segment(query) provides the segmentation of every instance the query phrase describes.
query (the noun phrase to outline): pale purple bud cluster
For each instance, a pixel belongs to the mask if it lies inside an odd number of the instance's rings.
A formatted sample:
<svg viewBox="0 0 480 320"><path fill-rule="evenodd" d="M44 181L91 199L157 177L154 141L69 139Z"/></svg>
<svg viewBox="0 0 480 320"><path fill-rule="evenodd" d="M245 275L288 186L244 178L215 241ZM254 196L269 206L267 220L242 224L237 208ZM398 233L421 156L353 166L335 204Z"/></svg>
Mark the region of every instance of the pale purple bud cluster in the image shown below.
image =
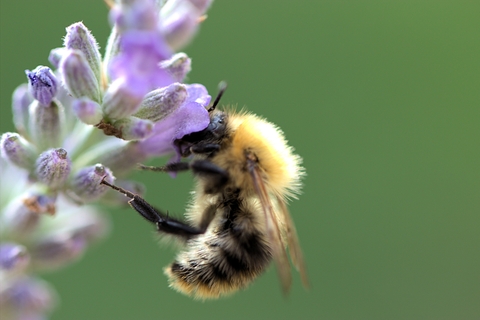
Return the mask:
<svg viewBox="0 0 480 320"><path fill-rule="evenodd" d="M55 295L47 285L33 276L38 271L59 268L79 259L91 243L107 233L108 223L90 203L101 201L111 204L126 204L128 199L119 193L107 192L107 187L100 182L104 180L140 194L144 192L143 185L124 179L138 163L151 158L175 153L177 161L180 155L174 144L174 140L207 127L210 121L208 107L211 98L204 86L199 84L185 84L184 81L191 69L191 59L184 53L174 53L178 48L186 45L197 31L211 0L117 0L109 14L113 26L104 57L101 56L97 42L85 25L79 21L67 27L63 47L51 50L48 59L55 70L42 66L26 72L28 83L17 87L12 98L13 121L17 132L5 132L0 139L0 174L2 181L0 185L0 301L1 316L14 319L40 319L55 305Z"/></svg>
<svg viewBox="0 0 480 320"><path fill-rule="evenodd" d="M2 183L0 187L1 196L13 199L4 207L0 204L0 318L13 319L36 319L48 312L55 304L56 296L53 290L44 282L32 276L25 276L43 270L52 270L69 264L79 259L91 243L106 234L108 230L108 223L93 207L72 205L63 195L58 197L46 188L45 184L27 182L23 177L23 172L2 159L0 161L0 173L2 177ZM15 184L15 178L20 180Z"/></svg>
<svg viewBox="0 0 480 320"><path fill-rule="evenodd" d="M29 81L29 90L33 97L37 100L43 105L47 106L51 103L57 92L58 84L56 77L50 69L50 68L43 66L39 66L32 71L28 70L25 71Z"/></svg>

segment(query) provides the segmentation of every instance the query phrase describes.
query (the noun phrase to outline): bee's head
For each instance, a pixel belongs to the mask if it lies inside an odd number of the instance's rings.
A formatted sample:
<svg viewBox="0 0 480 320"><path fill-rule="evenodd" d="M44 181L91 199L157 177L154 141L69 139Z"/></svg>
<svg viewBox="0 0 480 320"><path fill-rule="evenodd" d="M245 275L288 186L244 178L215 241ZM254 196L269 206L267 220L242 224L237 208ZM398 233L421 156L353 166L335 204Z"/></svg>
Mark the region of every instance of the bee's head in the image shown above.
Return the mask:
<svg viewBox="0 0 480 320"><path fill-rule="evenodd" d="M174 141L174 143L179 149L183 157L190 155L190 147L199 144L219 144L226 135L227 114L223 111L215 110L227 86L225 82L221 82L219 86L220 90L215 100L212 105L208 110L210 118L210 123L204 130L186 135L183 137Z"/></svg>
<svg viewBox="0 0 480 320"><path fill-rule="evenodd" d="M208 126L204 130L186 135L180 139L175 140L175 144L177 141L187 143L193 144L204 143L217 143L225 136L226 130L227 115L222 111L215 110L210 113L210 122Z"/></svg>

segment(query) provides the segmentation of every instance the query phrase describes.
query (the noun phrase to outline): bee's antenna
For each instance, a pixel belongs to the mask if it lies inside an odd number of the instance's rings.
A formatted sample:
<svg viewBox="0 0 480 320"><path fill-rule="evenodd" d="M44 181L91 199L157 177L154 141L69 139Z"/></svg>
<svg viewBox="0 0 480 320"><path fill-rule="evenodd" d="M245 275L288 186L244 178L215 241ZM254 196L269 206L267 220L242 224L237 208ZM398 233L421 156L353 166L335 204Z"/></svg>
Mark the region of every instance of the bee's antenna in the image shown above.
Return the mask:
<svg viewBox="0 0 480 320"><path fill-rule="evenodd" d="M221 81L219 84L218 89L219 87L219 91L217 95L217 96L214 101L213 104L208 110L209 113L215 110L215 109L219 102L227 87L227 83L225 81Z"/></svg>

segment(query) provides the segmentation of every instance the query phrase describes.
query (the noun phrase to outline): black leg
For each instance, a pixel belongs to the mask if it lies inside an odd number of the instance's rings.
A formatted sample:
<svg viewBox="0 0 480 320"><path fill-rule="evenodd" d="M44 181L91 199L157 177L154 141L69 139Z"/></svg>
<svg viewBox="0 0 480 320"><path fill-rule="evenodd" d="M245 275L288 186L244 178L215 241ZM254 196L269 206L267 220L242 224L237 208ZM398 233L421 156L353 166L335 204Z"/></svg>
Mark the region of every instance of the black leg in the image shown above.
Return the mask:
<svg viewBox="0 0 480 320"><path fill-rule="evenodd" d="M171 163L161 167L147 166L140 164L138 165L140 169L145 170L160 172L174 172L185 171L191 169L194 174L203 177L208 177L209 179L206 184L205 193L213 193L217 192L226 185L229 179L228 172L218 166L207 160L197 160L189 163L185 162Z"/></svg>
<svg viewBox="0 0 480 320"><path fill-rule="evenodd" d="M190 164L186 162L178 162L174 163L171 163L164 166L159 167L151 166L146 166L142 164L138 164L139 169L144 170L160 172L173 172L186 171L190 169Z"/></svg>
<svg viewBox="0 0 480 320"><path fill-rule="evenodd" d="M207 160L198 160L191 163L191 168L193 173L201 177L209 177L205 181L205 187L204 191L209 194L218 192L227 184L229 180L229 176L227 171Z"/></svg>
<svg viewBox="0 0 480 320"><path fill-rule="evenodd" d="M190 146L191 153L198 154L209 154L217 152L220 150L220 146L219 144L211 143L205 143L201 144L196 144L191 147Z"/></svg>
<svg viewBox="0 0 480 320"><path fill-rule="evenodd" d="M204 233L208 225L201 229L193 227L185 223L173 218L170 218L167 213L164 213L150 205L148 202L141 197L129 191L111 184L102 179L101 183L119 192L124 194L131 199L128 203L134 209L144 218L148 221L156 225L158 231L178 236L184 239L189 239L190 237Z"/></svg>

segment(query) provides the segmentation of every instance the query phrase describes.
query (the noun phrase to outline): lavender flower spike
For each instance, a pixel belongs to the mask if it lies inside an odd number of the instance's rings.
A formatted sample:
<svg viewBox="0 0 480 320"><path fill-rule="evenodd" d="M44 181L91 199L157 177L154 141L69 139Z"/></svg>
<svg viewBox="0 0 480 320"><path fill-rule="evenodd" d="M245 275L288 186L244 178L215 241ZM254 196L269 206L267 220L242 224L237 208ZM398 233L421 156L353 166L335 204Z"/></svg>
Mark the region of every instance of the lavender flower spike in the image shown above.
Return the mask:
<svg viewBox="0 0 480 320"><path fill-rule="evenodd" d="M179 107L180 107L187 97L187 90L185 85L178 83L174 83L169 86L151 91L144 98L138 111L133 116L143 119L147 119L156 122L165 118L171 114Z"/></svg>
<svg viewBox="0 0 480 320"><path fill-rule="evenodd" d="M78 50L70 50L62 57L59 68L62 75L64 83L70 94L76 98L87 97L96 102L101 102L100 95L101 89L94 72L90 66L82 51Z"/></svg>
<svg viewBox="0 0 480 320"><path fill-rule="evenodd" d="M78 22L73 24L66 28L67 34L66 33L64 44L67 49L75 49L81 51L86 59L97 80L97 82L100 86L101 80L101 57L98 45L95 39L91 33L82 22Z"/></svg>
<svg viewBox="0 0 480 320"><path fill-rule="evenodd" d="M71 168L71 164L70 160L67 155L67 153L64 149L58 148L60 149L51 149L41 154L38 158L36 162L36 174L39 181L43 183L52 189L57 189L61 187L66 181L70 172Z"/></svg>
<svg viewBox="0 0 480 320"><path fill-rule="evenodd" d="M57 92L58 82L55 76L52 71L47 67L43 66L39 66L32 71L28 70L25 71L29 81L29 90L33 97L37 100L44 105L48 105L51 103Z"/></svg>
<svg viewBox="0 0 480 320"><path fill-rule="evenodd" d="M99 183L104 179L108 182L113 183L114 178L112 172L107 168L100 164L96 164L96 165L81 169L75 175L73 179L72 185L72 189L75 193L78 196L84 201L92 201L97 199L104 195L107 191L107 187Z"/></svg>
<svg viewBox="0 0 480 320"><path fill-rule="evenodd" d="M0 144L2 157L9 160L14 164L19 167L28 169L32 169L35 162L36 152L35 147L20 135L16 133L4 133L1 138Z"/></svg>

